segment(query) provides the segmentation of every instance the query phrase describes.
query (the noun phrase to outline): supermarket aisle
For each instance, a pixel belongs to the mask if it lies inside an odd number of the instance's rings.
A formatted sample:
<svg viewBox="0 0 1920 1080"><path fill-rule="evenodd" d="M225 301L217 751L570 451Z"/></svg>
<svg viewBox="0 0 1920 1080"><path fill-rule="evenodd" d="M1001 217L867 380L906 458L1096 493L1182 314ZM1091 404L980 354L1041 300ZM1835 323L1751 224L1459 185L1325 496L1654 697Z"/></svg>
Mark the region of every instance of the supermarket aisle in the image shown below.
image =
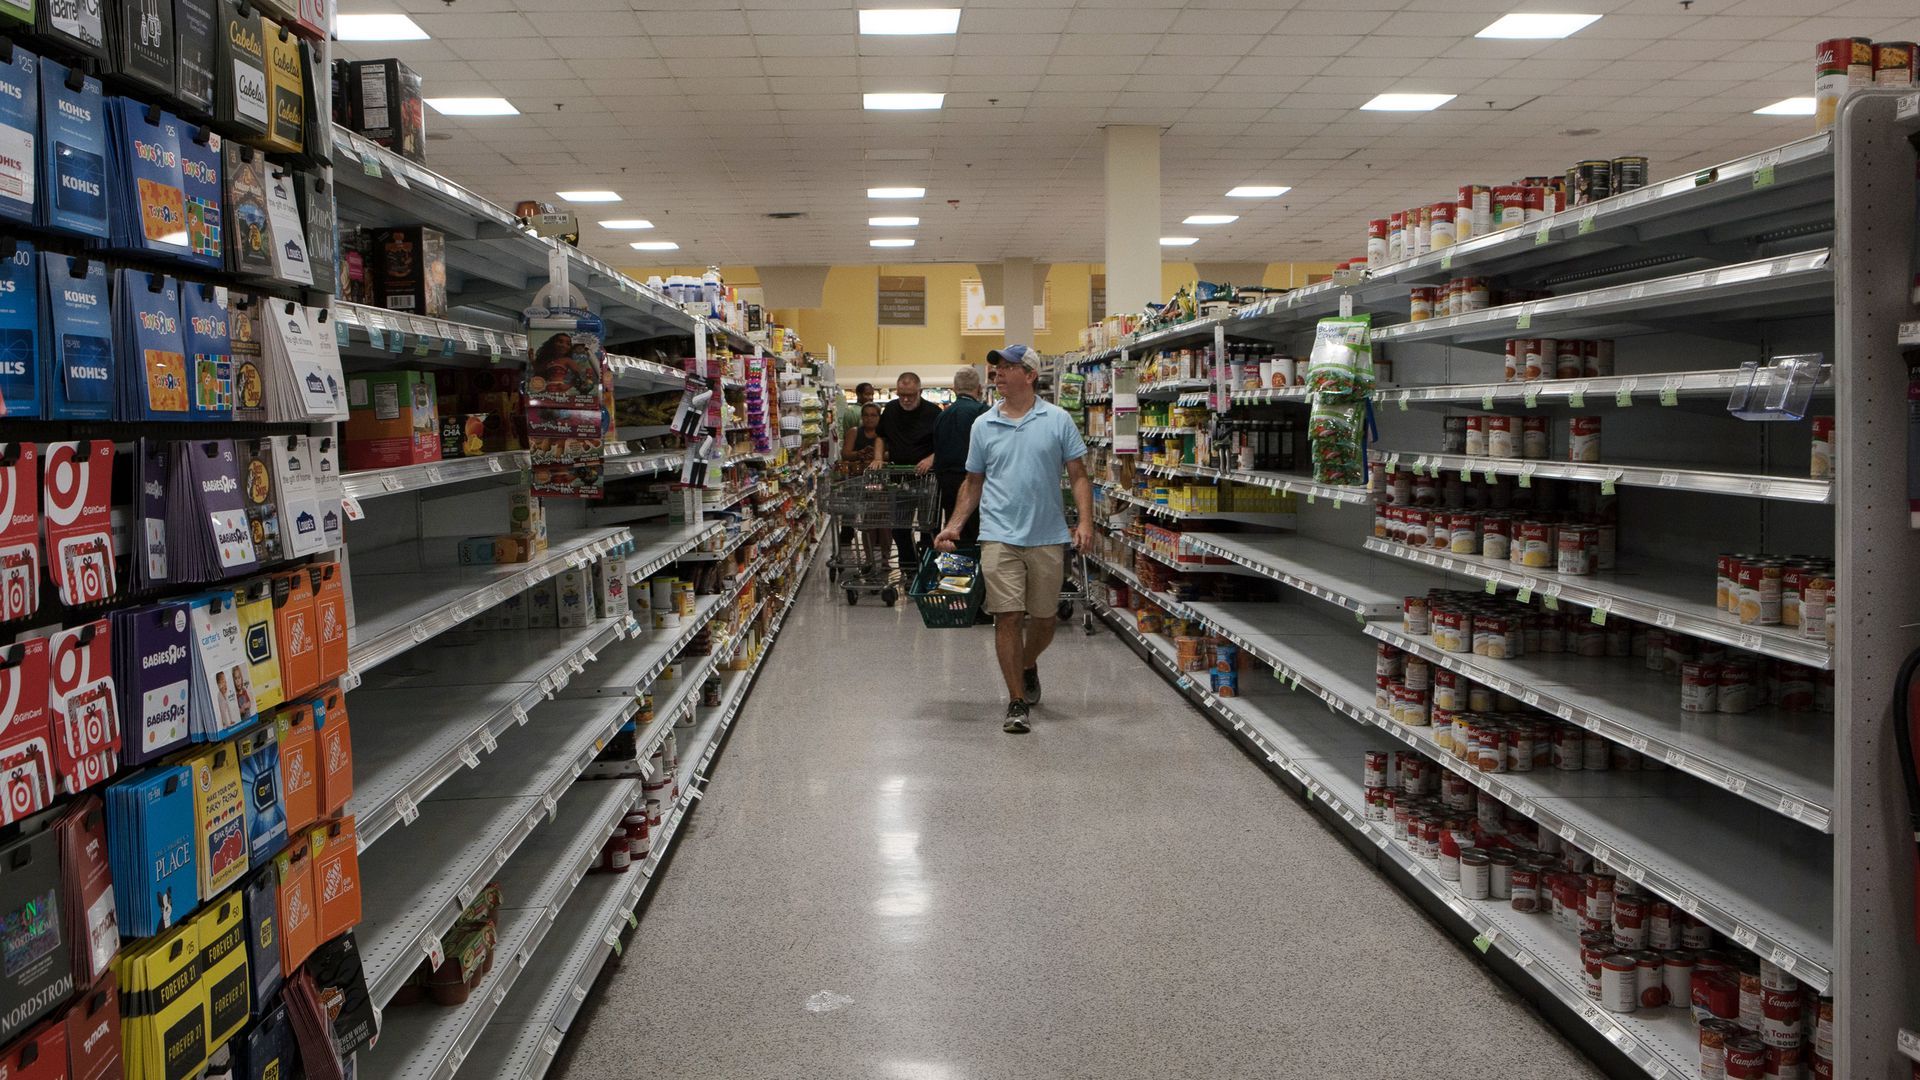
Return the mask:
<svg viewBox="0 0 1920 1080"><path fill-rule="evenodd" d="M1043 662L1045 698L1030 736L1004 735L989 631L923 631L912 608L849 607L815 572L717 766L714 780L621 964L573 1040L569 1080L675 1075L970 1080L989 1077L1503 1076L1572 1078L1599 1075L1300 808L1110 633L1063 632ZM810 1012L808 1000L825 991L840 1007Z"/></svg>

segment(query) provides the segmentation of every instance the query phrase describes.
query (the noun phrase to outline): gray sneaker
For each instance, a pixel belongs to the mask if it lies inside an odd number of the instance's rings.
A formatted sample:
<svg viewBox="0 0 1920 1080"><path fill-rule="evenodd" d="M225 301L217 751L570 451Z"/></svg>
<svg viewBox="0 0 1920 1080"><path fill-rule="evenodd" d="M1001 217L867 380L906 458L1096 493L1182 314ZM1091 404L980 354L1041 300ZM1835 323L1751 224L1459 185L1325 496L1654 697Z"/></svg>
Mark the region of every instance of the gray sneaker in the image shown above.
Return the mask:
<svg viewBox="0 0 1920 1080"><path fill-rule="evenodd" d="M1026 733L1030 732L1028 704L1023 700L1016 700L1009 703L1006 714L1006 720L1003 726L1003 731L1007 733Z"/></svg>
<svg viewBox="0 0 1920 1080"><path fill-rule="evenodd" d="M1042 690L1036 666L1036 668L1026 668L1023 673L1023 691L1024 701L1029 705L1038 705L1041 700Z"/></svg>

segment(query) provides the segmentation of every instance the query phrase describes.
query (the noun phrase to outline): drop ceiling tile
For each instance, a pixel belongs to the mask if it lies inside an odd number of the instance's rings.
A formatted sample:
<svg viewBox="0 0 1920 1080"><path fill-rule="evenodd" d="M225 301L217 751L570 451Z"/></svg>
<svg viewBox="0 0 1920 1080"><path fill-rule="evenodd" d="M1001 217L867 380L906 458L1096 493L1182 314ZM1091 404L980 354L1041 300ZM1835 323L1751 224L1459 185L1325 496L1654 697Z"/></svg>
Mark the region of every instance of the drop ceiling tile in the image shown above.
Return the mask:
<svg viewBox="0 0 1920 1080"><path fill-rule="evenodd" d="M669 55L666 61L669 70L675 77L682 78L721 80L737 78L763 78L758 59L753 57L737 58L676 57Z"/></svg>
<svg viewBox="0 0 1920 1080"><path fill-rule="evenodd" d="M857 32L858 26L855 12L849 6L837 6L831 9L769 10L753 10L746 12L746 22L751 33L758 36L842 34L851 35Z"/></svg>
<svg viewBox="0 0 1920 1080"><path fill-rule="evenodd" d="M991 55L969 54L963 52L952 59L952 71L957 75L994 75L998 74L1019 75L1037 75L1045 73L1048 69L1049 56L1043 55Z"/></svg>
<svg viewBox="0 0 1920 1080"><path fill-rule="evenodd" d="M1329 34L1284 33L1270 35L1256 44L1252 50L1252 57L1283 57L1334 58L1344 55L1360 41L1361 37Z"/></svg>
<svg viewBox="0 0 1920 1080"><path fill-rule="evenodd" d="M676 59L699 58L758 58L758 53L754 38L744 35L674 38L660 39L670 54Z"/></svg>
<svg viewBox="0 0 1920 1080"><path fill-rule="evenodd" d="M901 90L934 92L942 90L944 85L940 80L950 69L953 57L947 56L906 57L862 55L856 59L859 74L866 82L862 88L867 91L884 91ZM880 85L875 79L910 80L910 83Z"/></svg>
<svg viewBox="0 0 1920 1080"><path fill-rule="evenodd" d="M745 35L751 33L746 17L742 12L717 9L711 5L703 4L693 8L683 7L671 10L641 11L640 20L646 32L655 37L679 37Z"/></svg>
<svg viewBox="0 0 1920 1080"><path fill-rule="evenodd" d="M1058 54L1065 55L1127 57L1143 57L1154 52L1162 39L1160 35L1148 34L1075 32L1058 35Z"/></svg>
<svg viewBox="0 0 1920 1080"><path fill-rule="evenodd" d="M754 39L758 52L764 57L853 57L856 53L853 36L810 35L797 36L759 36Z"/></svg>
<svg viewBox="0 0 1920 1080"><path fill-rule="evenodd" d="M459 59L476 61L557 59L557 54L548 42L539 38L502 40L483 38L463 38L447 41L447 46Z"/></svg>

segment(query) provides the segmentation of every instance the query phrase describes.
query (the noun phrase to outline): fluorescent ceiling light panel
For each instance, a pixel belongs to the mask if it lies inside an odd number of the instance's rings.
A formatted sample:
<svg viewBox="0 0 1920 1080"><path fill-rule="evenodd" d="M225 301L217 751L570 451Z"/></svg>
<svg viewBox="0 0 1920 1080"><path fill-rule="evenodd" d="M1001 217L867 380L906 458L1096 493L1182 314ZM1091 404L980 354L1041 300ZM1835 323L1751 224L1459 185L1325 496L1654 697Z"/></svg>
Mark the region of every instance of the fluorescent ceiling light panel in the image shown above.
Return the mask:
<svg viewBox="0 0 1920 1080"><path fill-rule="evenodd" d="M679 246L675 241L640 241L630 243L630 247L635 250L646 251L667 251L678 250Z"/></svg>
<svg viewBox="0 0 1920 1080"><path fill-rule="evenodd" d="M1359 108L1366 111L1402 111L1413 112L1434 110L1455 98L1454 94L1388 93L1381 93Z"/></svg>
<svg viewBox="0 0 1920 1080"><path fill-rule="evenodd" d="M384 41L427 40L430 36L406 14L389 13L385 14L339 14L336 18L336 38L342 41Z"/></svg>
<svg viewBox="0 0 1920 1080"><path fill-rule="evenodd" d="M898 216L894 217L873 217L868 220L869 227L910 227L917 226L921 220L917 217L907 216Z"/></svg>
<svg viewBox="0 0 1920 1080"><path fill-rule="evenodd" d="M503 97L482 97L464 98L425 98L425 103L442 115L451 116L504 116L519 115L519 110Z"/></svg>
<svg viewBox="0 0 1920 1080"><path fill-rule="evenodd" d="M1221 225L1231 223L1238 220L1238 215L1214 214L1195 214L1185 218L1182 223L1189 225Z"/></svg>
<svg viewBox="0 0 1920 1080"><path fill-rule="evenodd" d="M942 107L945 93L864 93L863 98L864 109L871 111L913 111L936 110Z"/></svg>
<svg viewBox="0 0 1920 1080"><path fill-rule="evenodd" d="M874 187L867 189L867 196L871 199L915 199L925 197L925 187Z"/></svg>
<svg viewBox="0 0 1920 1080"><path fill-rule="evenodd" d="M608 203L622 201L621 196L611 190L574 190L557 192L558 197L569 202L580 203Z"/></svg>
<svg viewBox="0 0 1920 1080"><path fill-rule="evenodd" d="M860 33L864 35L889 35L893 36L955 34L961 12L956 8L921 8L917 9L864 9L859 11Z"/></svg>
<svg viewBox="0 0 1920 1080"><path fill-rule="evenodd" d="M1815 114L1815 99L1811 97L1791 97L1755 110L1754 115L1775 116L1810 116Z"/></svg>
<svg viewBox="0 0 1920 1080"><path fill-rule="evenodd" d="M1292 189L1288 186L1241 185L1230 190L1225 194L1229 197L1242 198L1269 198L1281 196Z"/></svg>
<svg viewBox="0 0 1920 1080"><path fill-rule="evenodd" d="M1159 238L1160 247L1180 247L1191 246L1197 243L1198 237L1181 237L1170 236Z"/></svg>
<svg viewBox="0 0 1920 1080"><path fill-rule="evenodd" d="M642 219L613 219L599 222L602 227L612 230L649 230L655 227L650 220Z"/></svg>
<svg viewBox="0 0 1920 1080"><path fill-rule="evenodd" d="M1502 17L1480 31L1474 36L1485 39L1564 39L1602 17L1594 14L1551 13L1512 13Z"/></svg>
<svg viewBox="0 0 1920 1080"><path fill-rule="evenodd" d="M873 239L869 241L870 246L876 248L905 248L914 246L916 242L913 238L887 238Z"/></svg>

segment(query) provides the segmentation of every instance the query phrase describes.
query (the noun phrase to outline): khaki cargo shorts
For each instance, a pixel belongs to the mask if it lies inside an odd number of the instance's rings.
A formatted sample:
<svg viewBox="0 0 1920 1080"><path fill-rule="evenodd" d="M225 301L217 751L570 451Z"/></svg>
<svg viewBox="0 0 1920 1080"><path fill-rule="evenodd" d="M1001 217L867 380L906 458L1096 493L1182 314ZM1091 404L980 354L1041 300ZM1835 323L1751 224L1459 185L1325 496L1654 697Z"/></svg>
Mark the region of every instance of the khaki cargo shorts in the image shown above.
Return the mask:
<svg viewBox="0 0 1920 1080"><path fill-rule="evenodd" d="M1064 577L1064 545L1019 546L997 542L985 542L982 548L981 564L985 579L985 611L994 615L1022 611L1035 618L1053 618L1056 614Z"/></svg>

